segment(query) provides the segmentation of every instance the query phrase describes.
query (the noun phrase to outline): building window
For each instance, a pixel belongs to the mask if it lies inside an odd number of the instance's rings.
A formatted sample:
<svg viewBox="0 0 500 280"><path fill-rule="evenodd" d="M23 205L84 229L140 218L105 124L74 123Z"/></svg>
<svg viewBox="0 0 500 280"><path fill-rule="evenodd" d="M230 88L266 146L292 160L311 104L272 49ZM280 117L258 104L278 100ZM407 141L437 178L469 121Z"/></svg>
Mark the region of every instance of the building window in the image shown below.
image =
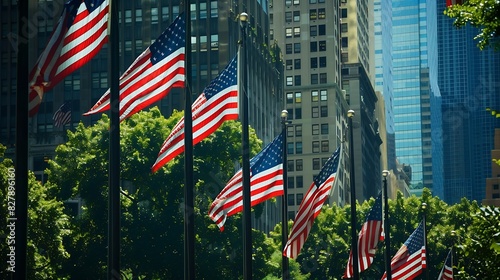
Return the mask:
<svg viewBox="0 0 500 280"><path fill-rule="evenodd" d="M286 54L292 54L292 44L286 44Z"/></svg>
<svg viewBox="0 0 500 280"><path fill-rule="evenodd" d="M296 170L298 171L302 171L303 169L303 160L301 159L297 159L296 162Z"/></svg>
<svg viewBox="0 0 500 280"><path fill-rule="evenodd" d="M327 61L326 57L319 57L319 64L320 68L326 68L327 66Z"/></svg>
<svg viewBox="0 0 500 280"><path fill-rule="evenodd" d="M311 27L310 25L310 35L311 37L316 36L317 36L317 27L316 25L312 25Z"/></svg>
<svg viewBox="0 0 500 280"><path fill-rule="evenodd" d="M294 79L295 83L296 86L300 86L301 84L301 76L299 75L295 75Z"/></svg>
<svg viewBox="0 0 500 280"><path fill-rule="evenodd" d="M300 22L300 11L294 11L293 14L293 21L296 22Z"/></svg>
<svg viewBox="0 0 500 280"><path fill-rule="evenodd" d="M315 153L319 153L320 149L320 145L319 141L313 141L312 144L312 152Z"/></svg>
<svg viewBox="0 0 500 280"><path fill-rule="evenodd" d="M341 18L347 18L347 8L343 8L342 10L341 8Z"/></svg>
<svg viewBox="0 0 500 280"><path fill-rule="evenodd" d="M323 101L327 101L327 96L328 98L327 91L328 90L320 90L320 100Z"/></svg>
<svg viewBox="0 0 500 280"><path fill-rule="evenodd" d="M316 102L319 101L319 97L318 92L317 90L312 90L311 93L311 100L312 102Z"/></svg>
<svg viewBox="0 0 500 280"><path fill-rule="evenodd" d="M314 57L310 58L311 69L312 68L318 68L318 59L315 57Z"/></svg>
<svg viewBox="0 0 500 280"><path fill-rule="evenodd" d="M326 106L322 106L321 105L320 110L321 117L328 117L328 107Z"/></svg>
<svg viewBox="0 0 500 280"><path fill-rule="evenodd" d="M286 6L290 6L292 2L292 0L285 0L285 4Z"/></svg>
<svg viewBox="0 0 500 280"><path fill-rule="evenodd" d="M294 154L294 143L292 142L288 142L287 145L287 154Z"/></svg>
<svg viewBox="0 0 500 280"><path fill-rule="evenodd" d="M320 158L313 158L312 165L313 170L320 170Z"/></svg>
<svg viewBox="0 0 500 280"><path fill-rule="evenodd" d="M342 23L341 26L341 33L345 33L348 32L348 24L346 23Z"/></svg>
<svg viewBox="0 0 500 280"><path fill-rule="evenodd" d="M288 92L286 93L287 99L287 104L293 104L293 92Z"/></svg>
<svg viewBox="0 0 500 280"><path fill-rule="evenodd" d="M301 119L302 111L302 109L300 108L295 108L295 119Z"/></svg>
<svg viewBox="0 0 500 280"><path fill-rule="evenodd" d="M301 92L295 92L295 103L301 103L302 101L301 96Z"/></svg>
<svg viewBox="0 0 500 280"><path fill-rule="evenodd" d="M312 118L318 118L319 116L319 107L315 106L313 107L312 108Z"/></svg>
<svg viewBox="0 0 500 280"><path fill-rule="evenodd" d="M294 170L294 161L292 160L288 160L287 163L287 171L293 172Z"/></svg>
<svg viewBox="0 0 500 280"><path fill-rule="evenodd" d="M326 84L327 82L327 73L320 73L320 82L319 80L320 84Z"/></svg>
<svg viewBox="0 0 500 280"><path fill-rule="evenodd" d="M312 127L312 135L319 135L319 124L313 124Z"/></svg>
<svg viewBox="0 0 500 280"><path fill-rule="evenodd" d="M318 84L318 74L311 74L311 84Z"/></svg>
<svg viewBox="0 0 500 280"><path fill-rule="evenodd" d="M321 151L324 152L329 152L329 141L327 140L323 140L325 141L321 141Z"/></svg>
<svg viewBox="0 0 500 280"><path fill-rule="evenodd" d="M310 9L309 16L311 21L312 20L316 20L317 18L317 10L315 9Z"/></svg>
<svg viewBox="0 0 500 280"><path fill-rule="evenodd" d="M294 62L294 68L297 69L301 69L301 59L295 59Z"/></svg>
<svg viewBox="0 0 500 280"><path fill-rule="evenodd" d="M293 0L293 4L296 5L300 5L300 1L298 0Z"/></svg>
<svg viewBox="0 0 500 280"><path fill-rule="evenodd" d="M293 76L287 76L286 79L286 85L289 86L293 86Z"/></svg>
<svg viewBox="0 0 500 280"><path fill-rule="evenodd" d="M297 137L301 137L302 135L302 125L296 125L295 128L295 136Z"/></svg>
<svg viewBox="0 0 500 280"><path fill-rule="evenodd" d="M342 49L347 49L348 47L348 38L346 37L342 37L341 41L341 45Z"/></svg>
<svg viewBox="0 0 500 280"><path fill-rule="evenodd" d="M294 43L294 53L300 53L301 51L301 44L299 43Z"/></svg>
<svg viewBox="0 0 500 280"><path fill-rule="evenodd" d="M296 144L295 149L296 147L296 154L302 154L303 148L302 142L298 142L294 143Z"/></svg>
<svg viewBox="0 0 500 280"><path fill-rule="evenodd" d="M296 199L297 205L300 205L301 201L302 203L303 198L303 194L301 193L297 193L296 195Z"/></svg>
<svg viewBox="0 0 500 280"><path fill-rule="evenodd" d="M303 188L303 176L296 176L296 188Z"/></svg>
<svg viewBox="0 0 500 280"><path fill-rule="evenodd" d="M300 37L300 32L301 34L300 28L301 27L294 27L294 37Z"/></svg>
<svg viewBox="0 0 500 280"><path fill-rule="evenodd" d="M293 194L289 194L288 197L288 205L290 206L294 206L295 204L295 195Z"/></svg>
<svg viewBox="0 0 500 280"><path fill-rule="evenodd" d="M318 46L317 42L310 42L310 52L317 52L318 48Z"/></svg>
<svg viewBox="0 0 500 280"><path fill-rule="evenodd" d="M287 59L285 65L286 63L286 70L292 70L293 68L293 63L292 59Z"/></svg>
<svg viewBox="0 0 500 280"><path fill-rule="evenodd" d="M327 124L321 124L321 133L322 135L326 135L329 134L329 125Z"/></svg>
<svg viewBox="0 0 500 280"><path fill-rule="evenodd" d="M318 18L321 19L325 19L326 17L326 13L325 8L322 8L318 9Z"/></svg>
<svg viewBox="0 0 500 280"><path fill-rule="evenodd" d="M285 22L287 23L291 23L292 21L292 12L286 12L285 15Z"/></svg>
<svg viewBox="0 0 500 280"><path fill-rule="evenodd" d="M500 198L500 193L493 193L492 196L493 199L497 199Z"/></svg>
<svg viewBox="0 0 500 280"><path fill-rule="evenodd" d="M287 38L291 38L292 36L292 28L287 28L285 29L286 37Z"/></svg>
<svg viewBox="0 0 500 280"><path fill-rule="evenodd" d="M292 126L287 126L287 137L293 137L294 135L294 127Z"/></svg>
<svg viewBox="0 0 500 280"><path fill-rule="evenodd" d="M326 25L318 25L318 34L321 36L326 35Z"/></svg>
<svg viewBox="0 0 500 280"><path fill-rule="evenodd" d="M295 178L293 176L289 176L291 177L288 177L287 184L287 188L290 189L294 188L295 186Z"/></svg>
<svg viewBox="0 0 500 280"><path fill-rule="evenodd" d="M319 41L319 51L326 51L326 41Z"/></svg>
<svg viewBox="0 0 500 280"><path fill-rule="evenodd" d="M493 190L499 190L499 184L494 184L493 186Z"/></svg>

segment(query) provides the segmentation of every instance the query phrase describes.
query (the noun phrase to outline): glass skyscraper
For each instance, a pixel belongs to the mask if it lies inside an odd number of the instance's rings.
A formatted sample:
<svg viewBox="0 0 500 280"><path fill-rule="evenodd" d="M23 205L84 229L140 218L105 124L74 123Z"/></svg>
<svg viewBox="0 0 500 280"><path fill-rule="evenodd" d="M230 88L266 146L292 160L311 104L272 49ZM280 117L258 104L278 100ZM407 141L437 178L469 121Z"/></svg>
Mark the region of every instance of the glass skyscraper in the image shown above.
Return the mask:
<svg viewBox="0 0 500 280"><path fill-rule="evenodd" d="M439 73L439 86L442 95L444 163L444 184L442 189L436 190L436 194L449 203L457 203L463 197L480 202L485 196L486 178L491 177L492 161L491 151L494 147L494 129L500 127L500 121L485 108L500 111L499 91L500 87L500 52L495 52L491 49L481 50L476 46L477 42L473 39L479 30L468 26L457 30L453 25L453 20L442 13L446 7L445 0L438 0L438 15Z"/></svg>
<svg viewBox="0 0 500 280"><path fill-rule="evenodd" d="M439 155L440 149L440 138L433 138L440 133L431 134L431 130L440 130L439 112L440 94L437 84L437 57L436 24L435 20L436 12L436 1L417 0L392 0L392 39L393 99L395 139L396 155L399 163L411 166L411 191L418 195L424 187L431 188L436 187L443 182L439 177L441 169L439 165L442 160ZM431 121L431 112L439 115L433 116Z"/></svg>

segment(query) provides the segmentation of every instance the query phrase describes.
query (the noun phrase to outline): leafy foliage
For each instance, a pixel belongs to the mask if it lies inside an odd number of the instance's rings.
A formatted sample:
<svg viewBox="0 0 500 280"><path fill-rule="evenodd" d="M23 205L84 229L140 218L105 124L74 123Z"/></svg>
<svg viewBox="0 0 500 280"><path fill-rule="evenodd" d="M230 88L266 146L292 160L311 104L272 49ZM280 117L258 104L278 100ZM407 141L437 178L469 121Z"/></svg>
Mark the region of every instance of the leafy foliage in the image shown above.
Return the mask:
<svg viewBox="0 0 500 280"><path fill-rule="evenodd" d="M63 262L70 257L63 243L63 238L69 235L69 227L68 218L63 211L64 207L63 202L50 195L54 186L48 185L42 186L41 182L36 181L34 174L30 172L28 175L28 216L27 273L28 279L55 279L57 275L61 272ZM11 216L8 209L13 205L8 203L8 196L15 198L14 189L22 186L10 185L8 178L14 178L22 175L16 173L11 159L4 158L5 146L0 144L0 216L6 222L7 217ZM7 262L7 254L10 250L9 246L15 246L15 243L9 242L7 238L10 234L11 230L6 225L0 227L0 234L2 241L0 244L0 252L2 252L2 261L0 265L0 278L5 279L9 279L7 268L9 265Z"/></svg>
<svg viewBox="0 0 500 280"><path fill-rule="evenodd" d="M479 28L479 33L475 38L478 42L478 47L482 50L491 45L496 50L500 50L500 2L496 0L466 0L460 5L453 5L447 8L443 13L451 18L455 18L454 24L458 29L464 26L468 23L475 27Z"/></svg>

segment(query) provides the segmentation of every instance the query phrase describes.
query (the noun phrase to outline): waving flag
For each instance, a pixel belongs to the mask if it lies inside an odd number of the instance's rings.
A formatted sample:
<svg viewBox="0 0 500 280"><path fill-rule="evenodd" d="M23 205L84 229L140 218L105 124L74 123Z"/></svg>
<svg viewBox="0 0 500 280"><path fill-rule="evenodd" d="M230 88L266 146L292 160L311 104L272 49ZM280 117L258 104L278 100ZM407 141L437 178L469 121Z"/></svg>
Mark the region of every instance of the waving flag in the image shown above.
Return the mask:
<svg viewBox="0 0 500 280"><path fill-rule="evenodd" d="M224 121L229 120L234 120L238 118L238 99L237 72L237 57L235 57L217 77L205 88L203 92L195 101L192 105L193 144L194 145L201 141L217 130ZM162 145L157 159L151 170L155 172L172 159L184 151L184 118L182 118L173 129L171 133Z"/></svg>
<svg viewBox="0 0 500 280"><path fill-rule="evenodd" d="M174 21L160 36L155 42L138 57L121 77L119 82L120 94L120 122L132 115L166 96L171 88L180 87L184 87L185 74L185 47L186 41L185 22L184 15L180 14ZM88 112L83 115L87 115L104 112L110 108L110 91L108 90Z"/></svg>
<svg viewBox="0 0 500 280"><path fill-rule="evenodd" d="M453 262L452 257L453 253L452 249L450 249L442 269L438 278L438 280L452 280L454 279L453 274Z"/></svg>
<svg viewBox="0 0 500 280"><path fill-rule="evenodd" d="M382 206L382 194L380 193L377 197L365 221L359 234L358 245L358 266L360 272L365 270L372 264L379 240L383 240ZM352 251L351 251L344 277L345 278L353 278Z"/></svg>
<svg viewBox="0 0 500 280"><path fill-rule="evenodd" d="M327 161L319 173L315 178L300 205L288 240L283 251L283 255L290 258L296 258L303 246L306 240L316 217L318 216L325 201L329 195L330 191L335 180L341 153L341 148L339 147Z"/></svg>
<svg viewBox="0 0 500 280"><path fill-rule="evenodd" d="M421 274L423 269L426 268L426 256L424 234L424 226L422 221L414 232L410 236L404 244L398 251L391 261L392 280L405 279L407 280L412 279ZM385 272L382 279L387 279Z"/></svg>
<svg viewBox="0 0 500 280"><path fill-rule="evenodd" d="M108 39L107 33L109 2L108 0L72 0L65 3L61 17L56 25L47 45L30 73L29 115L33 116L37 113L45 92L52 89L58 83L70 74L81 67L93 58L97 54Z"/></svg>
<svg viewBox="0 0 500 280"><path fill-rule="evenodd" d="M270 198L283 195L283 139L284 135L281 133L257 155L250 160L250 181L251 205L252 207ZM242 211L243 205L242 170L240 169L231 179L213 202L209 210L209 216L217 224L222 232L224 229L224 224L227 217Z"/></svg>
<svg viewBox="0 0 500 280"><path fill-rule="evenodd" d="M449 8L449 6L460 4L459 5L463 4L463 0L446 0L446 4Z"/></svg>
<svg viewBox="0 0 500 280"><path fill-rule="evenodd" d="M71 106L70 102L65 102L65 103L61 105L59 109L54 113L53 118L54 122L54 126L57 127L63 126L71 122Z"/></svg>

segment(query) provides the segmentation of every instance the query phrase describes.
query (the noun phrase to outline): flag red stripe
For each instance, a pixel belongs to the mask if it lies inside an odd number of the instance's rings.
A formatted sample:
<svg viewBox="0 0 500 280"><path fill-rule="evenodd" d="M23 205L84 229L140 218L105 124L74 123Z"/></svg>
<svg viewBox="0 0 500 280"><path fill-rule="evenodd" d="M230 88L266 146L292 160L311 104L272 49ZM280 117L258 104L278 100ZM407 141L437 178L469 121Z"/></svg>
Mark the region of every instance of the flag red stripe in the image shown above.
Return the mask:
<svg viewBox="0 0 500 280"><path fill-rule="evenodd" d="M232 87L208 100L207 101L203 94L199 96L192 106L193 114L193 145L197 144L218 129L223 122L227 120L234 120L238 118L237 110L238 104L237 98L238 94L236 87ZM162 145L157 160L153 166L151 171L155 172L168 162L184 151L184 119L182 118L176 125L169 136Z"/></svg>

